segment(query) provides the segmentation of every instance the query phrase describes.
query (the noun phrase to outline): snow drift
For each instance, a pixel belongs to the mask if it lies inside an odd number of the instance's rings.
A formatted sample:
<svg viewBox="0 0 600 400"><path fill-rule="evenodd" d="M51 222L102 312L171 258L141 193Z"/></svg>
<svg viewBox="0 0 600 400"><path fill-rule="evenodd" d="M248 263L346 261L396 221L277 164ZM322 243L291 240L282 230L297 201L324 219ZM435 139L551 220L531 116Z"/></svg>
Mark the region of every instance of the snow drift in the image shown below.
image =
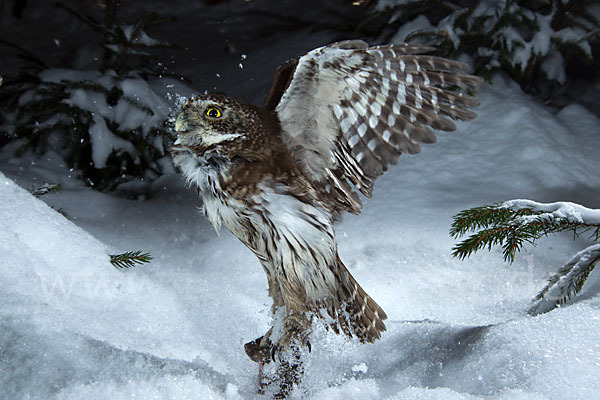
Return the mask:
<svg viewBox="0 0 600 400"><path fill-rule="evenodd" d="M526 314L532 296L543 286L545 274L552 272L583 245L564 235L543 240L511 265L503 264L500 250L479 254L463 262L449 256L453 242L448 233L453 213L472 206L515 198L576 201L597 209L600 179L596 173L598 137L593 131L600 121L582 106L570 105L555 115L501 78L481 91L482 105L474 122L460 125L457 133L439 134L439 143L424 148L422 155L401 158L400 163L376 183L374 198L366 202L362 216L349 216L336 227L341 256L359 282L389 314L388 332L374 345L362 345L320 330L316 331L302 387L294 393L295 398L326 399L591 399L597 397L595 381L600 374L600 283L595 270L575 304L533 318ZM269 326L270 306L264 275L252 254L226 232L219 238L197 211L199 200L177 175L164 176L153 184L153 198L143 202L120 199L90 190L71 175L52 153L36 161L14 158L6 147L0 155L0 252L0 366L1 399L131 399L231 399L262 398L255 393L257 368L244 354L242 344L263 334ZM111 267L108 254L137 249L152 253L153 263L122 272ZM37 199L24 189L49 181L62 184L63 191Z"/></svg>

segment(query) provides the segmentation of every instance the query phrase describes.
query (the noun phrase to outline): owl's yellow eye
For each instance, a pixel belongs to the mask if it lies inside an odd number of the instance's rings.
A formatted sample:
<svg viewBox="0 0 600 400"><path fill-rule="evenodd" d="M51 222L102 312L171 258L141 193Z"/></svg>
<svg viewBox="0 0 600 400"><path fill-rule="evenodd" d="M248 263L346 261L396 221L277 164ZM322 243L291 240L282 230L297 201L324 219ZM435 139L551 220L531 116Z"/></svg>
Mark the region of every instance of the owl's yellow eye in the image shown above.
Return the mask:
<svg viewBox="0 0 600 400"><path fill-rule="evenodd" d="M216 107L212 106L210 107L208 107L205 112L205 115L211 118L220 118L222 115L222 113L220 109Z"/></svg>

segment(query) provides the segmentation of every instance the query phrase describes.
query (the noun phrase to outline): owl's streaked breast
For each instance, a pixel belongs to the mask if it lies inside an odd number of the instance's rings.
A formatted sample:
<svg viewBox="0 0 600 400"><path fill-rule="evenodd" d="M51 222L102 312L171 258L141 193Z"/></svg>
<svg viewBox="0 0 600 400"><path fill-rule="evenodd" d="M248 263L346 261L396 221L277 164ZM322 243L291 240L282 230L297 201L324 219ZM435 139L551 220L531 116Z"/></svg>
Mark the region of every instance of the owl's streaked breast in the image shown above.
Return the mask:
<svg viewBox="0 0 600 400"><path fill-rule="evenodd" d="M267 250L271 261L278 269L280 284L290 286L288 293L296 293L301 296L288 299L294 301L304 298L310 302L320 300L327 296L336 285L336 279L331 269L322 267L332 264L336 257L337 252L331 214L321 205L317 202L309 202L294 195L291 188L281 184L259 184L259 192L253 197L261 211L260 215L265 221L258 224L257 228L267 244Z"/></svg>
<svg viewBox="0 0 600 400"><path fill-rule="evenodd" d="M285 289L283 295L288 303L298 303L298 307L302 308L300 301L317 302L327 296L336 285L336 278L331 269L322 267L334 263L337 251L332 223L331 213L321 204L306 196L300 198L294 194L294 189L280 182L266 180L257 185L248 198L245 194L239 198L236 193L226 186L236 179L227 175L230 169L224 168L219 172L215 168L194 166L193 162L184 160L179 165L187 180L197 186L203 199L205 214L217 232L223 227L227 228L241 241L262 261L270 279L275 279Z"/></svg>

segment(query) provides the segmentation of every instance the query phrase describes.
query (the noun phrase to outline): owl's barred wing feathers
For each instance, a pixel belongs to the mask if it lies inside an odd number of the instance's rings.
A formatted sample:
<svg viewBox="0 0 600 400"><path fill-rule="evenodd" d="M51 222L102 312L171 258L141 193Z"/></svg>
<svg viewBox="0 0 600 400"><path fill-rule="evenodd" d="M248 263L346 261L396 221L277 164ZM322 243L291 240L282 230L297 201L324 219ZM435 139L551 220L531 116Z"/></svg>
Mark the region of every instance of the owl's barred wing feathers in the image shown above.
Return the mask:
<svg viewBox="0 0 600 400"><path fill-rule="evenodd" d="M335 202L334 208L338 211L360 212L361 202L350 183L365 196L371 197L374 180L385 171L390 163L396 163L401 153L419 153L421 143L433 143L437 139L431 129L449 131L457 129L451 120L470 120L476 116L471 108L478 105L480 101L464 92L479 86L481 79L464 73L468 68L467 64L423 54L434 49L426 46L407 44L368 47L363 41L346 41L315 49L297 60L291 60L282 66L278 71L265 106L275 110L281 122L284 142L310 179L327 187Z"/></svg>

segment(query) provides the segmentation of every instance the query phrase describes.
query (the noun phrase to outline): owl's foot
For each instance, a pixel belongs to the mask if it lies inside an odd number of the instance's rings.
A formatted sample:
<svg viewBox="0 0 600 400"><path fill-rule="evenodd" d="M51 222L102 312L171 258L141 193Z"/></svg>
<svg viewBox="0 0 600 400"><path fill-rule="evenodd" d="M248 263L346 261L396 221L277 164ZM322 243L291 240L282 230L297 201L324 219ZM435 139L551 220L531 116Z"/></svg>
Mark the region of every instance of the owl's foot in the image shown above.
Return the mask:
<svg viewBox="0 0 600 400"><path fill-rule="evenodd" d="M296 385L300 383L304 370L302 360L302 356L305 347L311 352L311 345L308 339L310 331L297 329L301 326L293 318L285 321L282 335L274 344L271 339L272 329L263 336L245 344L244 348L249 358L259 364L258 383L258 392L263 395L269 387L277 387L274 399L286 399ZM275 365L271 367L266 366L273 361ZM268 368L269 372L265 372Z"/></svg>
<svg viewBox="0 0 600 400"><path fill-rule="evenodd" d="M292 359L281 361L276 372L276 378L279 385L279 391L274 395L274 399L286 399L292 391L294 387L298 385L302 378L304 370L303 364L300 356L300 352L294 351Z"/></svg>
<svg viewBox="0 0 600 400"><path fill-rule="evenodd" d="M271 356L274 346L270 338L272 327L265 335L258 338L253 341L249 342L244 345L245 352L252 361L263 364L271 362Z"/></svg>
<svg viewBox="0 0 600 400"><path fill-rule="evenodd" d="M311 333L310 322L302 312L297 314L289 314L285 317L281 336L276 340L271 350L271 357L274 361L278 360L281 362L285 360L291 360L296 354L300 354L303 348L308 348L309 352L311 351L311 345L309 339Z"/></svg>
<svg viewBox="0 0 600 400"><path fill-rule="evenodd" d="M289 358L290 354L296 352L300 347L304 347L308 348L308 352L312 352L312 347L310 342L307 337L302 343L299 347L296 339L293 339L293 344L289 342L285 343L276 345L272 345L270 352L271 360L275 361L279 360L281 362Z"/></svg>
<svg viewBox="0 0 600 400"><path fill-rule="evenodd" d="M300 349L292 344L286 358L274 363L275 365L271 367L266 367L266 363L262 361L259 362L258 387L258 394L264 394L268 391L273 394L274 399L287 399L294 387L300 384L304 370ZM270 372L264 372L268 368ZM272 358L268 358L269 363Z"/></svg>
<svg viewBox="0 0 600 400"><path fill-rule="evenodd" d="M302 378L304 370L302 357L306 347L311 352L311 345L309 340L310 330L301 329L304 325L299 324L297 320L293 318L286 318L282 336L272 345L271 352L271 359L278 363L274 379L279 385L279 389L273 398L278 399L286 399L295 386L299 384Z"/></svg>
<svg viewBox="0 0 600 400"><path fill-rule="evenodd" d="M283 361L290 358L290 354L303 348L307 348L310 353L313 350L309 338L311 333L310 329L303 329L303 322L291 315L286 318L283 328L283 334L273 343L271 338L273 327L264 335L244 345L245 352L252 361L259 363L267 364L272 361ZM291 351L293 347L294 351Z"/></svg>

